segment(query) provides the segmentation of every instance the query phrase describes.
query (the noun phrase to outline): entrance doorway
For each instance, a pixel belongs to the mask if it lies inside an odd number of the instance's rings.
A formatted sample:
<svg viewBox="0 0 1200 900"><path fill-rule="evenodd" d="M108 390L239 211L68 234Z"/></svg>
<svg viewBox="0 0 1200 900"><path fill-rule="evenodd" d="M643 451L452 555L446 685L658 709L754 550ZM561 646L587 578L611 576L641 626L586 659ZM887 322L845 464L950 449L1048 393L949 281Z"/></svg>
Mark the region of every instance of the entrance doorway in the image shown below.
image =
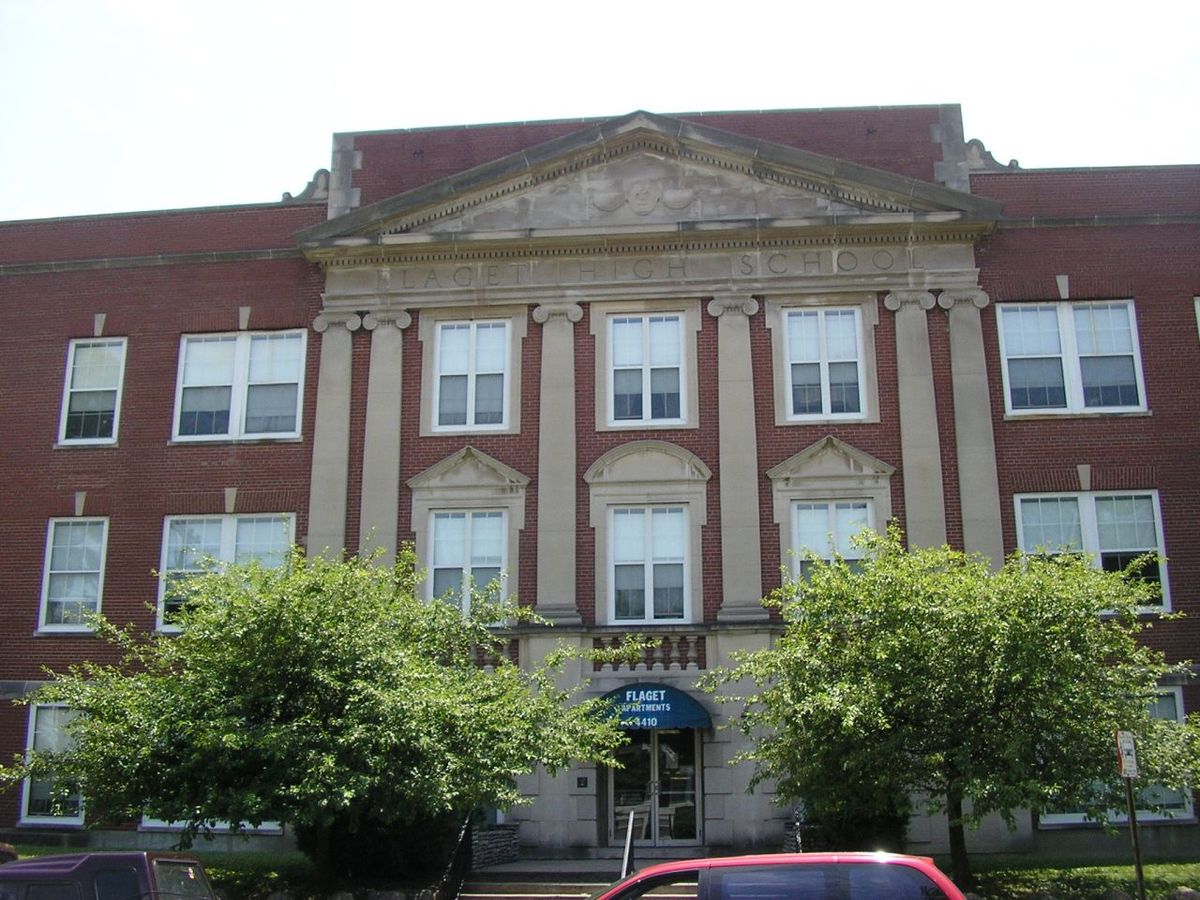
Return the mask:
<svg viewBox="0 0 1200 900"><path fill-rule="evenodd" d="M612 768L609 783L610 841L620 845L625 839L630 813L634 814L634 840L638 846L664 846L674 844L695 844L701 841L699 799L701 795L699 781L700 731L692 728L673 729L643 729L629 730L630 743L618 750L616 755L623 768Z"/></svg>

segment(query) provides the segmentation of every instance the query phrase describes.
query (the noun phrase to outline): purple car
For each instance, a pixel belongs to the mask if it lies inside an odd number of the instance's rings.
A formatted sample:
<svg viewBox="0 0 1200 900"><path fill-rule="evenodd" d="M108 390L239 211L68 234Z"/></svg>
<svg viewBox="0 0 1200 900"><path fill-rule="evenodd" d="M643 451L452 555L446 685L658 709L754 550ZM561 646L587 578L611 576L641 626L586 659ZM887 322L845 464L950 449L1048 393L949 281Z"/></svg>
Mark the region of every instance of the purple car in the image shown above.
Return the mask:
<svg viewBox="0 0 1200 900"><path fill-rule="evenodd" d="M85 852L17 860L0 866L0 900L214 900L214 894L199 860L171 852L139 851L115 852Z"/></svg>

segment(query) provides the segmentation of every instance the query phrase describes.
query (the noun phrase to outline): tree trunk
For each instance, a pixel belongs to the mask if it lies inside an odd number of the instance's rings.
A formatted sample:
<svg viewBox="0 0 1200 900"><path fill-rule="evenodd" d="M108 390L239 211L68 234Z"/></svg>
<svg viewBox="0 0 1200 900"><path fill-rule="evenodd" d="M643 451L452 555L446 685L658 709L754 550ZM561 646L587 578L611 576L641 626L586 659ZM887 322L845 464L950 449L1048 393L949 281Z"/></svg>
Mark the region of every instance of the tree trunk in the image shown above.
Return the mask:
<svg viewBox="0 0 1200 900"><path fill-rule="evenodd" d="M963 796L961 783L952 778L947 788L948 835L951 854L952 878L958 887L965 892L974 886L965 841L965 831L963 817Z"/></svg>
<svg viewBox="0 0 1200 900"><path fill-rule="evenodd" d="M332 828L327 823L314 827L314 836L313 861L317 883L327 889L332 888L336 880L334 866L332 840Z"/></svg>

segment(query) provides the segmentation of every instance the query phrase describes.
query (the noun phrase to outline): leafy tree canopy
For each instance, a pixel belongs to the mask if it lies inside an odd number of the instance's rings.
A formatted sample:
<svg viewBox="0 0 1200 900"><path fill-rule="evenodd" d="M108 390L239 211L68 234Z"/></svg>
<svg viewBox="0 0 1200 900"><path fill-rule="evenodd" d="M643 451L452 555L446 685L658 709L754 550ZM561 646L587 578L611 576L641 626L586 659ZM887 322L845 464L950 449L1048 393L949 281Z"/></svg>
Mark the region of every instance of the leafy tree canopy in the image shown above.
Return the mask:
<svg viewBox="0 0 1200 900"><path fill-rule="evenodd" d="M1165 679L1185 676L1186 665L1167 665L1161 654L1137 640L1155 619L1140 613L1157 603L1156 586L1126 573L1103 572L1082 555L1013 555L997 573L983 560L946 548L906 549L896 528L883 535L866 533L858 539L866 556L860 561L812 559L811 579L787 582L764 603L781 610L786 629L774 646L742 655L733 668L715 672L706 685L745 705L737 723L753 745L743 756L756 764L755 780L775 779L783 797L802 804L817 822L904 821L912 794L928 796L931 809L948 812L956 878L970 881L962 828L996 812L1012 823L1017 810L1081 809L1098 821L1125 805L1116 767L1114 731L1132 730L1138 737L1143 786L1195 784L1200 721L1183 724L1151 718L1148 706Z"/></svg>
<svg viewBox="0 0 1200 900"><path fill-rule="evenodd" d="M56 678L29 700L65 704L80 714L71 721L72 749L39 757L0 771L9 783L30 775L81 789L90 821L130 821L144 815L186 823L188 838L217 820L249 824L280 820L315 834L319 866L321 834L374 833L486 804L506 806L519 800L514 778L541 765L552 771L574 760L608 761L624 737L597 701L581 701L555 686L556 657L541 668L522 669L507 657L507 639L488 626L522 614L515 606L475 601L466 615L455 605L417 600L413 554L406 549L391 569L358 558L333 562L294 551L282 567L233 566L186 580L178 634L150 634L97 621L100 634L120 647L123 657L117 665L83 664Z"/></svg>

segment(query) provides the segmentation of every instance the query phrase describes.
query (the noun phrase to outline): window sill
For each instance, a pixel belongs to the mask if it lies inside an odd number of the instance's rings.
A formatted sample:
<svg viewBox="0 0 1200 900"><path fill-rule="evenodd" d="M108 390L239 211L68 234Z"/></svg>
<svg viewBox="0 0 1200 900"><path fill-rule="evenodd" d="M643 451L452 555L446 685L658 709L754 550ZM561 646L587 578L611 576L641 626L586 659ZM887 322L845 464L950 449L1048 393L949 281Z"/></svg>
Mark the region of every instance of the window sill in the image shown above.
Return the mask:
<svg viewBox="0 0 1200 900"><path fill-rule="evenodd" d="M290 435L275 437L266 436L240 437L219 436L200 438L184 438L174 437L167 441L167 446L208 446L216 444L236 444L240 445L259 444L303 443L303 435Z"/></svg>
<svg viewBox="0 0 1200 900"><path fill-rule="evenodd" d="M52 449L57 450L94 449L102 449L115 448L119 447L117 439L111 440L102 440L90 441L80 440L58 441L52 445Z"/></svg>
<svg viewBox="0 0 1200 900"><path fill-rule="evenodd" d="M1085 420L1098 419L1127 418L1143 418L1152 417L1153 413L1149 410L1080 411L1070 410L1055 411L1047 410L1035 410L1035 411L1015 413L1005 411L1003 421L1057 421L1065 418Z"/></svg>
<svg viewBox="0 0 1200 900"><path fill-rule="evenodd" d="M661 431L698 429L700 424L693 422L680 421L665 422L651 421L610 422L598 425L597 431L623 432L628 431Z"/></svg>
<svg viewBox="0 0 1200 900"><path fill-rule="evenodd" d="M853 417L816 416L806 418L790 417L777 421L776 425L785 426L793 426L832 425L840 426L870 424L878 424L881 420L876 416L859 416Z"/></svg>
<svg viewBox="0 0 1200 900"><path fill-rule="evenodd" d="M437 427L420 433L420 437L437 437L471 435L487 436L492 435L517 435L521 433L518 428L507 426L451 426Z"/></svg>
<svg viewBox="0 0 1200 900"><path fill-rule="evenodd" d="M1137 827L1178 826L1194 826L1199 822L1194 814L1187 814L1172 818L1160 818L1150 817L1143 811L1139 811L1137 815ZM1105 829L1105 825L1092 821L1080 820L1076 822L1057 822L1047 823L1039 821L1036 827L1037 831L1058 831L1071 829L1098 830ZM1116 828L1128 827L1128 820L1125 816L1119 819L1114 818L1109 820L1109 826Z"/></svg>
<svg viewBox="0 0 1200 900"><path fill-rule="evenodd" d="M73 636L92 637L96 634L95 630L87 626L39 626L33 633L34 637L69 637Z"/></svg>
<svg viewBox="0 0 1200 900"><path fill-rule="evenodd" d="M66 830L78 830L84 828L84 821L79 819L36 818L22 818L17 823L17 828L36 828L40 829L51 828L60 828Z"/></svg>

